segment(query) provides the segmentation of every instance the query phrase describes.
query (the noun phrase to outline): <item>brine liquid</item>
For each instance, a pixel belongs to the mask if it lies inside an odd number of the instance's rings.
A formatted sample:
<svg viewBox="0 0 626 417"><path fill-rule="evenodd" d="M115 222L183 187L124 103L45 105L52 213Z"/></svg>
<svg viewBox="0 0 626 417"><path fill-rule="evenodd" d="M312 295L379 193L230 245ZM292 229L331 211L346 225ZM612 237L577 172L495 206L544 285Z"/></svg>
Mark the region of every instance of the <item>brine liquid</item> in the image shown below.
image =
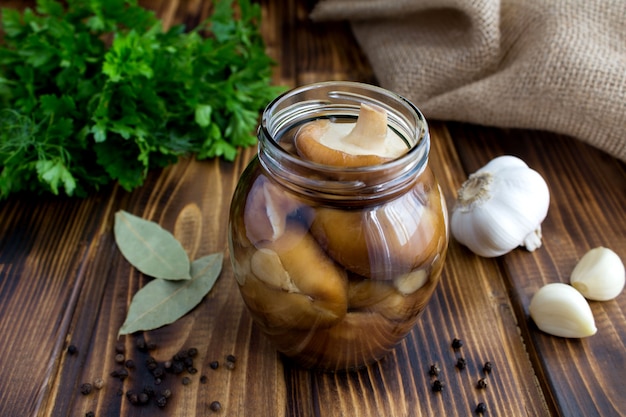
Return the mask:
<svg viewBox="0 0 626 417"><path fill-rule="evenodd" d="M447 248L445 204L430 170L409 192L378 205L358 209L333 207L302 198L286 190L262 173L258 166L245 173L245 185L238 187L233 200L230 239L234 270L242 296L255 321L281 352L304 366L334 371L361 366L381 358L409 332L429 299L439 279ZM292 153L296 127L280 136L280 145Z"/></svg>

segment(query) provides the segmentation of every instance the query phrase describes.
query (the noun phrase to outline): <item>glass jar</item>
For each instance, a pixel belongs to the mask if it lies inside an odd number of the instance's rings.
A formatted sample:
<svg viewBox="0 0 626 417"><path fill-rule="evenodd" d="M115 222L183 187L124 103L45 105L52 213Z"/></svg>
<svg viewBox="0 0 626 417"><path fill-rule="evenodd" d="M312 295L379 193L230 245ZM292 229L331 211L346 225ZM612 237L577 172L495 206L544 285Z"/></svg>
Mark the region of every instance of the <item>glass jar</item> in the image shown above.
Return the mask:
<svg viewBox="0 0 626 417"><path fill-rule="evenodd" d="M429 166L430 137L426 120L415 106L400 96L376 86L350 82L325 82L305 86L289 91L270 103L264 111L258 133L259 144L258 153L240 177L230 208L229 243L234 274L244 301L255 322L282 354L304 367L335 371L357 368L382 358L410 331L429 300L440 278L448 245L447 211L441 190ZM387 110L387 126L403 139L408 149L401 157L375 165L352 167L327 166L299 157L294 145L294 135L303 124L318 119L337 121L356 120L363 102Z"/></svg>

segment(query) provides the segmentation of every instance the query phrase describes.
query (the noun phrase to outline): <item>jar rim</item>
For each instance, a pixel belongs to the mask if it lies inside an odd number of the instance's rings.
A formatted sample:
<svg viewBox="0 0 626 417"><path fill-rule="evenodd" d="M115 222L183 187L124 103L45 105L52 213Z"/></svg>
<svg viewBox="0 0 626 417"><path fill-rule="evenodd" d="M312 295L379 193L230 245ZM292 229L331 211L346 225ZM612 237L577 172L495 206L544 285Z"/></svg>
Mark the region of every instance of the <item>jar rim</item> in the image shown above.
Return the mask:
<svg viewBox="0 0 626 417"><path fill-rule="evenodd" d="M260 158L262 164L273 171L272 167L284 165L333 177L342 174L356 178L360 175L374 176L378 174L393 175L397 177L395 182L406 181L409 174L416 176L423 171L428 162L430 143L428 124L422 113L412 102L400 95L375 85L350 81L325 81L297 87L281 94L268 104L263 112L258 134L259 138L259 153L265 158ZM322 108L333 109L359 106L364 102L369 102L383 108L402 125L406 136L410 136L413 141L408 151L397 158L375 165L351 167L331 166L304 159L284 148L277 139L282 131L294 124L292 119L304 118L309 110ZM337 193L359 188L363 191L364 184L358 181L342 181L334 183L331 188L337 187ZM314 189L324 188L328 191L329 183L320 184L315 180L308 178L305 185ZM365 193L378 193L380 188L378 185ZM298 97L306 98L309 92L314 92L304 100L297 100ZM399 109L403 111L402 115L398 114Z"/></svg>

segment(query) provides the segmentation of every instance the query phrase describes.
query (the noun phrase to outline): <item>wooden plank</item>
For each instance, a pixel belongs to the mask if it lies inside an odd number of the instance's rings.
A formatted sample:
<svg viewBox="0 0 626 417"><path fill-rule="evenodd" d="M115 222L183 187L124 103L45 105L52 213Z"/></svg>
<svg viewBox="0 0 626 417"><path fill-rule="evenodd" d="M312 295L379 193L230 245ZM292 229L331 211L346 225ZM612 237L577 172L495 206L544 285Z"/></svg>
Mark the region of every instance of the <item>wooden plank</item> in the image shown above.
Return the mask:
<svg viewBox="0 0 626 417"><path fill-rule="evenodd" d="M565 281L579 256L592 246L607 245L626 260L625 165L571 139L535 132L493 129L461 124L431 123L432 145L431 163L451 208L456 190L465 177L497 154L516 153L547 177L554 198L544 228L544 247L532 254L519 250L499 259L480 259L452 240L442 281L418 324L387 358L357 372L332 374L311 372L285 364L255 326L244 307L230 268L226 240L228 206L238 178L256 150L247 148L234 163L185 159L173 166L151 174L145 186L130 194L113 187L82 201L18 196L0 204L0 348L5 352L0 367L0 415L82 415L93 410L98 417L156 415L156 408L132 406L117 390L139 389L155 380L143 365L148 354L163 362L182 348L199 348L190 385L183 385L181 376L168 375L158 388L171 388L173 395L164 412L171 416L212 415L208 405L215 400L222 402L224 416L321 416L348 415L379 416L471 415L478 401L486 402L489 415L622 415L626 409L619 379L625 364L625 297L606 303L592 303L600 334L584 341L569 341L542 335L526 317L531 294L545 282ZM221 278L204 302L177 323L143 335L158 346L149 353L138 351L134 344L139 335L116 337L131 297L147 280L131 268L118 252L111 231L114 212L123 209L157 222L175 234L193 259L219 250L227 254ZM268 50L279 64L274 81L289 86L334 79L376 82L346 23L314 24L306 17L314 2L263 1L262 6ZM196 23L208 13L210 1L143 1L169 23ZM115 362L115 345L121 342L138 367L124 383L108 375L121 366ZM446 387L441 393L432 392L428 367L437 361ZM106 387L88 396L80 394L80 384L102 377ZM475 388L485 360L494 363L486 391ZM237 356L236 368L228 371L222 364L228 353ZM454 337L463 338L465 346L457 352L449 346ZM78 344L79 355L65 355L68 343ZM462 354L469 366L461 371L453 365ZM208 365L218 359L222 366L215 371ZM200 383L200 376L207 375L207 384Z"/></svg>
<svg viewBox="0 0 626 417"><path fill-rule="evenodd" d="M6 388L0 389L0 415L33 415L45 400L52 380L67 344L66 337L83 286L88 285L85 281L83 262L90 252L90 244L100 227L100 220L107 203L105 199L97 196L77 204L74 200L66 198L52 198L19 195L0 204L0 301L0 347L3 353L0 369L0 380L7 384Z"/></svg>
<svg viewBox="0 0 626 417"><path fill-rule="evenodd" d="M623 294L614 300L605 302L590 302L599 332L591 338L569 340L550 336L540 332L528 318L528 307L531 297L542 285L552 282L568 282L572 270L582 255L594 247L603 246L611 248L624 260L626 255L626 167L623 163L575 139L551 133L516 130L484 129L476 130L464 124L448 125L466 171L471 173L495 156L509 154L518 156L543 175L550 187L551 201L548 216L543 225L543 247L531 254L518 250L502 258L516 313L545 392L551 393L552 406L563 416L595 415L625 415L626 403L622 382L626 365L626 298Z"/></svg>

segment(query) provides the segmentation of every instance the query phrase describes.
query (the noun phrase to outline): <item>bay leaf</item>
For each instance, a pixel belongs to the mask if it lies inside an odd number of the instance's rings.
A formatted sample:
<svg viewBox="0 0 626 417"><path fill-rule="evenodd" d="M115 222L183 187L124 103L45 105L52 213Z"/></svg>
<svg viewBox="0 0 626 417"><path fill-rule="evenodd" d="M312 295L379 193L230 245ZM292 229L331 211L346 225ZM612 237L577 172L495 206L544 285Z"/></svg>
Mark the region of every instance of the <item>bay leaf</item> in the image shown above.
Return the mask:
<svg viewBox="0 0 626 417"><path fill-rule="evenodd" d="M191 280L175 281L160 279L152 280L137 292L132 299L126 319L118 332L118 336L141 331L152 330L174 322L198 305L214 285L221 272L223 261L223 253L215 253L195 260L191 265Z"/></svg>
<svg viewBox="0 0 626 417"><path fill-rule="evenodd" d="M170 232L164 229L156 223L131 214L121 209L115 214L114 233L117 246L127 261L141 272L152 277L173 280L190 280L190 264L189 257L180 243Z"/></svg>

